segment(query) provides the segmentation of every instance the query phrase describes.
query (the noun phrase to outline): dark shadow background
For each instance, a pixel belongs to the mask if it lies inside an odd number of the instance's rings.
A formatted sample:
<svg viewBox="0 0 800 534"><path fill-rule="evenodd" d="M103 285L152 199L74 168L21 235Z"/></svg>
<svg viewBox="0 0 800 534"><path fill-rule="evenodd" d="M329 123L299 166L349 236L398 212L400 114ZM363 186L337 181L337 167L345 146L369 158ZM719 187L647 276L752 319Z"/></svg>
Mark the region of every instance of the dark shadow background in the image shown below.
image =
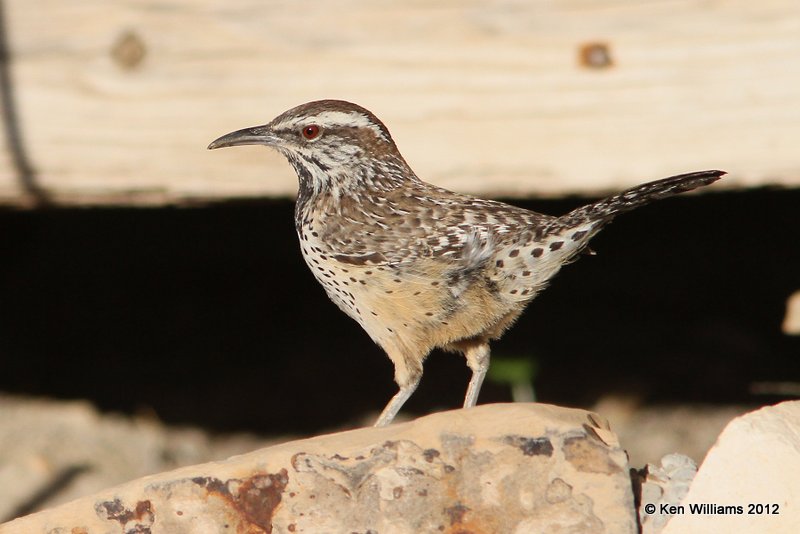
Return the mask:
<svg viewBox="0 0 800 534"><path fill-rule="evenodd" d="M168 423L191 423L215 430L308 433L357 422L369 412L377 412L395 391L390 362L359 327L331 304L302 262L294 232L291 201L252 201L182 209L49 209L34 211L0 211L0 391L63 398L89 398L105 411L152 411ZM494 349L495 356L533 356L539 365L535 385L540 401L586 407L605 394L636 394L646 402L771 403L782 398L750 394L753 381L800 381L800 338L780 333L787 296L800 288L800 191L760 190L685 196L660 202L619 218L592 242L598 254L566 267ZM436 352L429 358L421 387L404 411L419 414L460 405L469 375L462 357ZM551 215L564 213L585 199L513 202ZM480 402L509 401L507 387L486 383Z"/></svg>

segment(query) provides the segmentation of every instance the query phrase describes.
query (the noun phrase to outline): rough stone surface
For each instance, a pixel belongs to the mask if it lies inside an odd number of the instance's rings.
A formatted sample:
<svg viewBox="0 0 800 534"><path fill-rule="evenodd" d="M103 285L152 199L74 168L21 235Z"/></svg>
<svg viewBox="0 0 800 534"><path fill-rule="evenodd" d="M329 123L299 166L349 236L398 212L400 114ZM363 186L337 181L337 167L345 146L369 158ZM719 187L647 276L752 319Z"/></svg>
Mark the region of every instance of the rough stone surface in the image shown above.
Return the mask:
<svg viewBox="0 0 800 534"><path fill-rule="evenodd" d="M649 464L658 464L664 456L674 453L684 454L699 464L727 425L735 418L751 411L754 407L741 405L713 405L691 404L651 405L642 404L636 397L607 396L603 398L590 409L603 415L608 421L629 455L629 463L636 468Z"/></svg>
<svg viewBox="0 0 800 534"><path fill-rule="evenodd" d="M52 507L130 480L188 465L219 459L269 445L270 440L246 435L232 435L212 438L202 430L194 428L169 428L152 417L129 417L100 413L87 401L59 401L0 395L0 522L47 507Z"/></svg>
<svg viewBox="0 0 800 534"><path fill-rule="evenodd" d="M663 534L747 533L771 534L800 532L800 484L797 479L800 472L800 401L790 401L755 411L733 420L722 433L700 468L682 504L684 512L671 514L671 519L663 530ZM692 513L691 505L706 505L701 513Z"/></svg>
<svg viewBox="0 0 800 534"><path fill-rule="evenodd" d="M137 480L0 526L0 533L73 532L136 532L179 534L185 532L378 532L382 533L427 532L490 532L635 533L637 528L626 456L604 419L591 412L537 404L489 405L435 414L408 423L377 429L369 428L287 443L217 462L188 467Z"/></svg>
<svg viewBox="0 0 800 534"><path fill-rule="evenodd" d="M686 495L697 470L697 465L691 458L680 454L670 454L663 457L659 465L648 464L640 471L638 480L640 503L651 504L659 508L663 505L679 505ZM661 532L671 516L659 514L648 514L639 506L639 516L642 534L656 534Z"/></svg>

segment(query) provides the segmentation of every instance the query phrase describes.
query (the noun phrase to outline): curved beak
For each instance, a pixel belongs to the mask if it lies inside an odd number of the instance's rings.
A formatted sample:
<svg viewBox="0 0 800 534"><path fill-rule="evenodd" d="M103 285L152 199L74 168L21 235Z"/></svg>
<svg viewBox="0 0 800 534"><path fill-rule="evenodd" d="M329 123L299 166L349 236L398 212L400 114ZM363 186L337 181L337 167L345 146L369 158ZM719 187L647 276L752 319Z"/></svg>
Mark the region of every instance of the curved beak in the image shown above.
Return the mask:
<svg viewBox="0 0 800 534"><path fill-rule="evenodd" d="M260 145L275 146L281 143L280 138L273 134L268 125L246 128L226 134L211 142L208 147L208 150L226 147L242 145Z"/></svg>

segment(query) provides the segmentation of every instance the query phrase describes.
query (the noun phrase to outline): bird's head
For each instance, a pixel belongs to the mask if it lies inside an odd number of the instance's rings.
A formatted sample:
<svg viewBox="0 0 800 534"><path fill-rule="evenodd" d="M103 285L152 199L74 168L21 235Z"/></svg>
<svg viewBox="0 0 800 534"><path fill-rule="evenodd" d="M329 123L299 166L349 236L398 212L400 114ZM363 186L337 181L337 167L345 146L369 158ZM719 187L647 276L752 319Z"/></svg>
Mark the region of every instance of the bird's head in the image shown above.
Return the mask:
<svg viewBox="0 0 800 534"><path fill-rule="evenodd" d="M353 103L336 100L320 100L301 105L284 112L267 124L238 130L214 140L207 148L212 149L241 145L264 145L275 148L287 158L297 173L302 187L308 187L316 193L327 187L344 190L365 185L365 180L371 185L386 187L399 180L406 179L413 174L401 156L386 126L371 112Z"/></svg>

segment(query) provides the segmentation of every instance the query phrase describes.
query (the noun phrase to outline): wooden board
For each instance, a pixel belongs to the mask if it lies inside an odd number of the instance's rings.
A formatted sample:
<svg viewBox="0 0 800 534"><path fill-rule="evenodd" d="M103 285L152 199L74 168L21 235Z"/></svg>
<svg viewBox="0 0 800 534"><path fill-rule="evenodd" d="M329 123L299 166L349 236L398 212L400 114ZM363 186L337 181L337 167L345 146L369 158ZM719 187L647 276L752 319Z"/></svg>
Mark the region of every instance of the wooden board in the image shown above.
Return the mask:
<svg viewBox="0 0 800 534"><path fill-rule="evenodd" d="M179 0L109 2L105 0L8 0L4 3L19 130L38 184L54 202L69 204L152 204L256 196L291 196L296 190L295 176L280 156L257 146L207 152L208 141L228 131L265 122L293 105L319 98L344 98L367 106L386 122L407 159L423 179L456 190L495 196L594 194L689 170L720 167L731 173L718 187L800 186L800 13L796 0L703 2L686 0L623 1L601 0L484 2L451 0L401 2L354 0L325 1ZM0 204L25 204L26 198L5 142L0 155Z"/></svg>

